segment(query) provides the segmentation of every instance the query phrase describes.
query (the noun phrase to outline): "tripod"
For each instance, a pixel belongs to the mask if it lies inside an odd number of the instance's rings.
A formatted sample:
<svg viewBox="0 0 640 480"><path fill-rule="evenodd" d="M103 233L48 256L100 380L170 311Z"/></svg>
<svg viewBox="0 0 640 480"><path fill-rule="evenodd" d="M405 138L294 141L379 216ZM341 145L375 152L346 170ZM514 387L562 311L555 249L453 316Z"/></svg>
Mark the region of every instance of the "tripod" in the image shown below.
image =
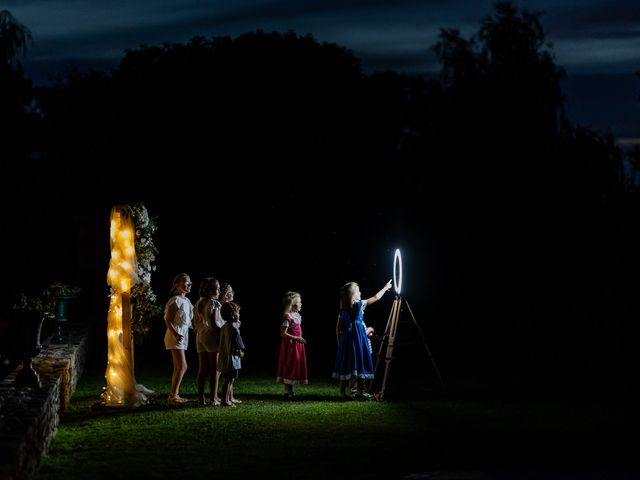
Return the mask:
<svg viewBox="0 0 640 480"><path fill-rule="evenodd" d="M426 341L423 333L415 317L407 300L397 294L394 299L379 349L374 372L377 373L382 356L382 352L386 349L385 358L385 368L382 381L382 386L380 392L376 393L376 400L383 400L386 387L388 382L395 344L401 308L403 303L409 312L436 373L442 387L444 383ZM371 389L371 384L368 388Z"/></svg>

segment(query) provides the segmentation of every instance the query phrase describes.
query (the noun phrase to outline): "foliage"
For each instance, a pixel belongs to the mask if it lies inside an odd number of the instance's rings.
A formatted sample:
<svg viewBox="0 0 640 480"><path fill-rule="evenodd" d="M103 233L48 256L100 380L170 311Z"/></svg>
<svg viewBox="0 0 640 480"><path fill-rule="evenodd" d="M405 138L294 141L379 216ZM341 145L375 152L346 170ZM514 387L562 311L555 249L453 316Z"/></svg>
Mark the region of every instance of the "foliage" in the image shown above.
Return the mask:
<svg viewBox="0 0 640 480"><path fill-rule="evenodd" d="M159 317L162 312L161 307L157 305L157 298L149 283L141 282L134 285L131 290L132 319L131 320L132 331L138 335L138 339L143 338L149 331L153 323L153 319Z"/></svg>
<svg viewBox="0 0 640 480"><path fill-rule="evenodd" d="M132 312L131 327L133 332L138 335L137 340L141 341L151 328L154 319L161 315L162 310L157 304L157 298L151 287L151 272L157 268L153 264L157 250L152 238L157 228L156 219L148 214L146 207L141 203L134 203L130 205L132 211L135 225L135 246L137 261L137 268L136 272L139 281L131 289L131 298Z"/></svg>
<svg viewBox="0 0 640 480"><path fill-rule="evenodd" d="M4 65L12 65L16 63L18 55L26 56L27 50L27 45L32 42L32 36L30 30L22 24L7 10L2 10L0 13L0 63Z"/></svg>
<svg viewBox="0 0 640 480"><path fill-rule="evenodd" d="M76 296L81 292L81 288L73 286L59 282L54 282L47 287L43 292L44 297L72 297Z"/></svg>
<svg viewBox="0 0 640 480"><path fill-rule="evenodd" d="M563 107L563 97L560 90L560 82L565 76L565 70L555 64L551 44L545 40L545 32L538 12L532 13L524 9L520 13L511 2L496 2L494 14L485 17L477 34L467 40L461 37L459 31L454 29L442 29L438 41L432 48L442 65L441 75L445 83L458 95L462 94L467 111L481 107L480 114L484 117L489 116L491 108L499 110L493 121L503 120L502 128L507 128L514 124L530 137L534 131L541 130L540 134L550 135L557 130L558 113Z"/></svg>
<svg viewBox="0 0 640 480"><path fill-rule="evenodd" d="M37 296L28 296L22 292L18 303L14 304L12 310L18 312L39 312L45 315L53 315L55 311L58 298L67 297L76 297L81 291L80 287L73 286L60 282L54 282L42 291L41 295Z"/></svg>
<svg viewBox="0 0 640 480"><path fill-rule="evenodd" d="M35 139L39 112L34 101L31 80L25 77L24 70L19 58L26 56L28 46L32 41L31 33L27 27L22 24L7 10L0 10L0 86L0 122L3 132L3 140L2 147L3 157L22 168L23 160L37 154L38 150Z"/></svg>
<svg viewBox="0 0 640 480"><path fill-rule="evenodd" d="M45 315L52 314L55 310L55 301L46 301L41 297L28 297L23 293L20 297L18 303L14 304L12 310L16 312L37 312Z"/></svg>

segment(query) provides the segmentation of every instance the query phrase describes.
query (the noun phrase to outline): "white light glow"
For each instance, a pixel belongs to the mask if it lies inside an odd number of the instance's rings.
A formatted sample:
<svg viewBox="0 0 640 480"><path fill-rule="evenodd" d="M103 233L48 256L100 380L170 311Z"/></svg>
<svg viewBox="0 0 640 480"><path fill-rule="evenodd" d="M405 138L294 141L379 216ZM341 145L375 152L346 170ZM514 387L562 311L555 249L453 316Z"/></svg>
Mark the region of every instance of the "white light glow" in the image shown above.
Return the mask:
<svg viewBox="0 0 640 480"><path fill-rule="evenodd" d="M400 249L396 249L394 254L393 277L393 281L394 289L397 295L399 295L401 291L402 285L402 261Z"/></svg>

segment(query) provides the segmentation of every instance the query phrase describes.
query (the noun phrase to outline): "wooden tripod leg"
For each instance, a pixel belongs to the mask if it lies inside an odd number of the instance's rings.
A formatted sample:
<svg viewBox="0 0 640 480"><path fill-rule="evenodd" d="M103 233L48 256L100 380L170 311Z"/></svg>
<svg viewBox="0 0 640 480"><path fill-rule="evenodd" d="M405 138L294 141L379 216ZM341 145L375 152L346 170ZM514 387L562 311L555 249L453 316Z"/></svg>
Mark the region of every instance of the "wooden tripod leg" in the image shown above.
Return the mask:
<svg viewBox="0 0 640 480"><path fill-rule="evenodd" d="M380 345L378 349L376 361L374 371L374 377L377 375L380 363L380 359L382 358L382 354L386 347L388 343L389 333L391 328L392 320L394 316L394 311L396 307L396 303L394 301L387 321ZM372 378L368 383L367 391L370 393L373 385L374 380Z"/></svg>
<svg viewBox="0 0 640 480"><path fill-rule="evenodd" d="M418 331L424 346L431 361L440 382L441 386L444 386L444 382L436 365L435 361L427 344L424 334L417 321L407 300L405 298L404 301L416 327Z"/></svg>
<svg viewBox="0 0 640 480"><path fill-rule="evenodd" d="M386 387L390 371L391 363L393 359L393 352L399 317L401 300L399 296L394 301L391 312L387 347L385 357L385 368L383 377L381 390L378 395L378 400L383 400Z"/></svg>

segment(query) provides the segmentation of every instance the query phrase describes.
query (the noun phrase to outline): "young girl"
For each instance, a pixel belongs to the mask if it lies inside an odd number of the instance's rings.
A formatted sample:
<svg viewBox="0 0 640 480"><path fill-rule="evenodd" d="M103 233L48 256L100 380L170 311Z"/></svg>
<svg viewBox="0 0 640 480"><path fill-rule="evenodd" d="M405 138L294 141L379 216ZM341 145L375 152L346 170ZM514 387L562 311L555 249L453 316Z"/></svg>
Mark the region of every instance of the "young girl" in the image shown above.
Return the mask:
<svg viewBox="0 0 640 480"><path fill-rule="evenodd" d="M346 399L346 386L351 378L357 378L356 392L353 398L364 399L368 397L363 391L364 379L373 379L374 369L367 333L363 318L365 307L379 300L392 285L390 279L385 286L372 297L361 301L361 294L358 284L354 282L347 283L341 289L341 297L340 308L336 330L338 345L333 377L339 379L339 395L341 399Z"/></svg>
<svg viewBox="0 0 640 480"><path fill-rule="evenodd" d="M306 357L305 347L306 341L302 336L300 311L302 306L301 297L298 292L287 292L283 298L284 314L284 319L281 325L281 338L279 359L277 369L277 382L283 382L284 386L284 398L288 400L296 396L293 390L293 384L308 384L307 376Z"/></svg>
<svg viewBox="0 0 640 480"><path fill-rule="evenodd" d="M199 298L194 307L194 327L196 331L196 346L198 354L199 366L196 382L198 401L199 405L206 405L204 393L206 378L209 377L210 387L209 401L213 406L221 405L217 394L219 374L217 370L217 359L219 347L220 330L224 323L220 314L221 303L217 300L220 290L220 284L214 277L208 277L203 280L199 289Z"/></svg>
<svg viewBox="0 0 640 480"><path fill-rule="evenodd" d="M191 290L192 283L188 274L182 272L174 278L171 290L172 297L168 300L164 312L164 320L167 328L164 339L165 348L171 351L173 362L173 367L171 391L168 398L169 402L176 403L184 403L189 401L179 396L180 386L187 369L187 365L185 352L188 346L188 336L193 317L193 307L190 301L186 296Z"/></svg>
<svg viewBox="0 0 640 480"><path fill-rule="evenodd" d="M221 403L224 406L229 406L234 407L242 401L234 397L233 386L234 382L238 377L238 372L241 367L241 360L244 355L243 351L245 347L239 330L240 326L239 314L240 306L233 302L222 303L221 312L222 319L226 322L221 329L219 355L217 367L224 379L223 392Z"/></svg>
<svg viewBox="0 0 640 480"><path fill-rule="evenodd" d="M220 291L219 299L222 304L229 302L234 300L234 293L233 289L229 283L225 282L226 283L223 283L221 288Z"/></svg>

